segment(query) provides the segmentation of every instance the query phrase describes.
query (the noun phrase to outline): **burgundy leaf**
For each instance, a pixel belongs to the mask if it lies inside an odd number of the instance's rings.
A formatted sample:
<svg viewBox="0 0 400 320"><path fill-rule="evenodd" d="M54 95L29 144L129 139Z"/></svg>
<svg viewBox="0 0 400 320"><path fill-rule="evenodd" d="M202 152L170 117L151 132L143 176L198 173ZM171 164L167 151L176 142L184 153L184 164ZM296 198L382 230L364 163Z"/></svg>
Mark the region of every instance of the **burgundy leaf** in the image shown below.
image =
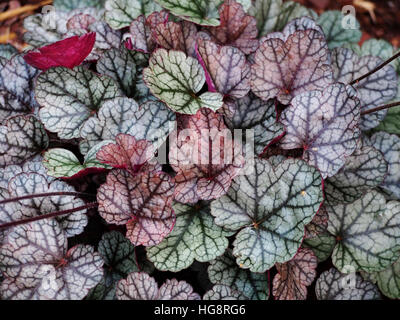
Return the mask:
<svg viewBox="0 0 400 320"><path fill-rule="evenodd" d="M325 231L326 231L328 224L329 217L326 209L325 206L321 206L319 210L312 220L305 228L305 239L312 238L317 236Z"/></svg>
<svg viewBox="0 0 400 320"><path fill-rule="evenodd" d="M200 38L198 41L198 52L206 70L211 78L214 88L219 92L225 95L229 95L236 98L242 98L250 91L250 66L246 60L246 56L237 48L228 46L219 46L211 41Z"/></svg>
<svg viewBox="0 0 400 320"><path fill-rule="evenodd" d="M266 39L259 47L254 56L254 64L252 64L252 72L251 87L253 92L259 97L264 100L268 100L276 97L282 104L288 104L294 96L307 91L314 90L322 90L332 83L332 71L329 62L330 56L328 47L323 35L318 31L311 29L297 31L288 37L286 41L278 38L274 38Z"/></svg>
<svg viewBox="0 0 400 320"><path fill-rule="evenodd" d="M171 22L157 24L153 29L153 37L157 44L162 47L168 50L177 50L185 52L189 56L195 57L195 50L197 31L195 24L187 21L183 21L177 22L169 21Z"/></svg>
<svg viewBox="0 0 400 320"><path fill-rule="evenodd" d="M201 109L194 115L185 120L186 127L172 134L171 144L169 156L170 163L172 167L177 173L175 177L176 185L175 200L185 203L194 203L201 199L204 200L209 200L217 198L225 194L228 190L231 184L233 178L237 176L244 164L244 159L242 155L240 146L232 140L230 131L224 124L222 115L216 113L208 109Z"/></svg>
<svg viewBox="0 0 400 320"><path fill-rule="evenodd" d="M99 203L99 214L109 223L121 225L126 223L127 231L127 238L135 245L140 245L149 246L158 244L169 234L173 227L175 222L175 215L172 209L172 203L175 185L172 178L162 172L147 171L134 175L126 171L116 169L110 172L105 183L99 189L97 195L97 199Z"/></svg>
<svg viewBox="0 0 400 320"><path fill-rule="evenodd" d="M91 32L80 37L76 36L65 39L44 47L38 49L40 52L30 52L25 55L24 58L27 63L39 69L44 70L54 67L63 66L71 69L81 64L90 53L92 51L96 38L96 32Z"/></svg>
<svg viewBox="0 0 400 320"><path fill-rule="evenodd" d="M111 143L103 146L97 154L97 159L101 162L110 165L115 168L119 168L126 169L132 173L137 173L147 161L154 157L154 150L152 144L146 140L137 140L131 135L121 133L116 136L116 144Z"/></svg>
<svg viewBox="0 0 400 320"><path fill-rule="evenodd" d="M256 19L252 16L248 15L243 9L242 5L233 0L226 0L219 9L220 19L220 25L217 27L210 27L208 30L214 40L218 43L224 45L230 45L238 48L246 54L250 54L256 50L258 46L258 42L257 38L258 32Z"/></svg>
<svg viewBox="0 0 400 320"><path fill-rule="evenodd" d="M301 248L293 259L283 264L277 263L276 266L278 273L274 278L273 283L273 294L276 300L305 300L307 296L307 286L311 285L316 275L317 259L311 249L307 249Z"/></svg>
<svg viewBox="0 0 400 320"><path fill-rule="evenodd" d="M151 52L155 49L157 44L152 35L152 30L159 24L166 23L168 20L168 12L164 11L159 12L154 12L149 16L147 18L143 15L140 16L131 23L130 28L130 41L129 48L133 48L133 50L139 51L147 53Z"/></svg>

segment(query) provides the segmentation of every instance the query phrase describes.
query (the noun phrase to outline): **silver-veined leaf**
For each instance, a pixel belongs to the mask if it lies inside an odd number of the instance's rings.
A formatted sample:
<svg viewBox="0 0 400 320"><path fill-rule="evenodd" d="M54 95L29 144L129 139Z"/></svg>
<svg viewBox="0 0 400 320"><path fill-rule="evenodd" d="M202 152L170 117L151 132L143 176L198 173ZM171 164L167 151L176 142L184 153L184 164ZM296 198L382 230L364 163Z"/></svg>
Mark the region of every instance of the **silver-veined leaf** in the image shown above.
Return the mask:
<svg viewBox="0 0 400 320"><path fill-rule="evenodd" d="M208 262L223 254L228 245L227 235L222 228L214 224L208 205L197 205L193 206L175 203L173 209L176 215L176 222L173 231L159 244L153 247L147 248L147 256L150 261L153 262L156 268L163 271L171 271L176 272L188 268L195 260L201 262Z"/></svg>
<svg viewBox="0 0 400 320"><path fill-rule="evenodd" d="M383 294L388 297L394 299L400 299L400 259L394 263L384 270L371 275L375 280L377 285Z"/></svg>
<svg viewBox="0 0 400 320"><path fill-rule="evenodd" d="M329 10L321 14L317 21L317 23L321 26L323 30L330 49L340 47L345 44L352 43L357 43L361 40L362 33L360 29L360 25L358 21L352 17L351 21L355 23L355 27L347 28L343 28L343 24L345 23L346 19L342 12L335 10Z"/></svg>
<svg viewBox="0 0 400 320"><path fill-rule="evenodd" d="M134 272L129 274L127 278L122 280L118 283L116 294L119 300L198 300L201 298L197 293L193 292L193 288L185 281L177 281L176 279L168 280L159 288L154 278L143 272Z"/></svg>
<svg viewBox="0 0 400 320"><path fill-rule="evenodd" d="M67 238L57 222L53 219L47 219L16 227L7 235L6 243L0 247L0 269L8 278L1 283L0 294L3 299L22 300L78 300L84 298L88 291L101 280L103 273L102 267L103 263L102 258L88 245L78 245L67 250Z"/></svg>
<svg viewBox="0 0 400 320"><path fill-rule="evenodd" d="M351 156L349 156L346 160L345 164L339 172L325 181L325 194L330 204L337 203L351 202L361 197L365 192L382 184L388 172L388 166L381 152L372 147L366 146L356 150Z"/></svg>
<svg viewBox="0 0 400 320"><path fill-rule="evenodd" d="M315 291L318 300L375 300L380 299L380 293L374 284L363 280L361 276L354 273L349 275L341 274L338 270L331 268L321 274L316 283Z"/></svg>
<svg viewBox="0 0 400 320"><path fill-rule="evenodd" d="M391 65L387 65L378 71L354 85L354 87L357 91L361 104L361 110L365 111L381 105L392 100L397 95L397 77L395 69ZM332 63L335 81L349 83L366 74L384 62L380 58L373 56L364 56L360 57L350 49L344 48L335 48L332 54ZM386 116L387 110L382 110L363 116L360 126L362 130L368 130L377 126Z"/></svg>
<svg viewBox="0 0 400 320"><path fill-rule="evenodd" d="M334 237L327 232L325 232L310 238L308 238L304 239L304 241L302 245L306 248L310 248L314 253L318 260L318 262L322 262L328 259L331 255L336 244L336 242L335 237Z"/></svg>
<svg viewBox="0 0 400 320"><path fill-rule="evenodd" d="M246 300L248 299L239 292L226 285L222 285L218 284L213 286L213 288L206 292L203 297L203 300L212 300L216 301L221 300Z"/></svg>
<svg viewBox="0 0 400 320"><path fill-rule="evenodd" d="M153 53L150 59L148 68L144 69L143 74L143 79L154 95L158 98L166 103L173 111L185 114L195 114L201 107L209 108L215 111L221 107L223 103L220 93L208 92L203 93L199 96L196 95L202 88L205 82L205 75L201 65L196 59L186 56L183 52L172 50L159 49Z"/></svg>
<svg viewBox="0 0 400 320"><path fill-rule="evenodd" d="M360 103L352 87L338 83L327 87L322 91L309 91L299 95L293 99L290 107L284 110L281 116L281 121L285 128L286 133L281 142L281 147L287 150L299 148L304 148L303 159L320 170L324 178L334 176L341 168L345 163L347 157L351 155L355 150L360 136L360 131L358 127L360 118Z"/></svg>
<svg viewBox="0 0 400 320"><path fill-rule="evenodd" d="M47 148L49 141L46 131L40 121L34 115L28 115L24 116L22 115L9 118L4 125L0 125L0 167L2 167L13 164L20 164Z"/></svg>
<svg viewBox="0 0 400 320"><path fill-rule="evenodd" d="M385 197L376 191L370 191L361 198L349 204L339 204L332 206L327 206L329 216L328 231L336 237L337 243L333 252L332 257L333 263L338 270L345 273L351 268L355 271L359 271L374 272L383 270L397 260L400 255L400 203L395 201L386 202Z"/></svg>
<svg viewBox="0 0 400 320"><path fill-rule="evenodd" d="M56 10L65 11L70 11L76 9L84 8L89 7L102 8L105 0L57 0L53 0L53 4Z"/></svg>
<svg viewBox="0 0 400 320"><path fill-rule="evenodd" d="M270 100L266 102L257 97L251 92L247 96L227 103L232 111L232 114L225 114L224 118L229 128L234 129L253 130L255 152L260 155L268 146L283 136L284 130L282 125L277 121L277 117L274 100Z"/></svg>
<svg viewBox="0 0 400 320"><path fill-rule="evenodd" d="M224 255L217 258L211 262L208 268L208 274L210 281L214 284L225 285L243 295L246 299L255 300L267 300L269 296L269 287L266 273L254 273L248 270L240 268L236 263L235 258L229 249Z"/></svg>
<svg viewBox="0 0 400 320"><path fill-rule="evenodd" d="M148 15L155 11L159 11L161 9L155 1L149 0L106 0L105 5L105 21L114 29L120 29L129 26L132 21L141 15Z"/></svg>
<svg viewBox="0 0 400 320"><path fill-rule="evenodd" d="M79 66L72 70L62 67L52 68L38 75L35 91L37 101L42 107L39 114L47 130L58 133L59 138L69 139L79 137L79 130L90 117L92 113L97 111L103 103L116 97L122 95L117 85L112 79L105 76L101 77L83 67Z"/></svg>
<svg viewBox="0 0 400 320"><path fill-rule="evenodd" d="M296 253L304 236L304 226L309 223L317 212L323 199L322 190L322 181L320 173L314 168L307 165L304 161L295 159L288 159L275 166L266 160L255 158L254 163L254 172L246 176L240 176L236 178L227 194L211 203L211 212L215 218L215 223L229 230L240 230L233 243L233 254L236 258L237 263L244 268L248 268L253 272L264 272L270 268L276 263L282 263L290 260Z"/></svg>
<svg viewBox="0 0 400 320"><path fill-rule="evenodd" d="M276 98L283 104L289 104L292 98L299 94L312 90L321 90L332 83L332 71L330 65L330 54L323 35L316 30L310 29L297 31L292 34L284 41L278 38L267 39L261 43L254 56L254 62L251 67L252 71L251 88L254 93L262 99L265 100Z"/></svg>

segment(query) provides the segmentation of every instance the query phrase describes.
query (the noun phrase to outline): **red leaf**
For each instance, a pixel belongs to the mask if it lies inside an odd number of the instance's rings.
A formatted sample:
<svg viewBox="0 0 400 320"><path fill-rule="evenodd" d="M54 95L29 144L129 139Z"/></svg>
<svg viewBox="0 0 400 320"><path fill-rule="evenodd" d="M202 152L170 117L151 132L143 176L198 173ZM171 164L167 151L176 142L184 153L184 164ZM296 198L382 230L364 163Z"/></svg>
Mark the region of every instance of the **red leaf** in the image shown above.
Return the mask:
<svg viewBox="0 0 400 320"><path fill-rule="evenodd" d="M176 186L175 197L176 200L183 203L194 203L200 200L209 200L217 198L225 194L228 190L231 184L233 178L237 176L244 164L244 159L241 153L241 148L232 139L230 131L225 125L221 115L203 107L195 115L188 117L181 123L186 126L181 130L172 134L171 145L169 156L171 166L178 173L175 177Z"/></svg>
<svg viewBox="0 0 400 320"><path fill-rule="evenodd" d="M26 54L24 58L27 63L41 70L46 70L52 67L64 66L71 69L81 64L92 51L96 37L96 33L92 32L79 37L77 36L72 37L59 41L47 46L37 49L40 51L38 52L33 51Z"/></svg>
<svg viewBox="0 0 400 320"><path fill-rule="evenodd" d="M104 146L99 150L96 156L99 161L103 163L108 164L115 168L122 168L127 170L134 174L138 172L142 167L145 164L154 156L154 150L152 144L146 140L136 140L134 137L127 134L118 134L116 137L116 144L111 143Z"/></svg>

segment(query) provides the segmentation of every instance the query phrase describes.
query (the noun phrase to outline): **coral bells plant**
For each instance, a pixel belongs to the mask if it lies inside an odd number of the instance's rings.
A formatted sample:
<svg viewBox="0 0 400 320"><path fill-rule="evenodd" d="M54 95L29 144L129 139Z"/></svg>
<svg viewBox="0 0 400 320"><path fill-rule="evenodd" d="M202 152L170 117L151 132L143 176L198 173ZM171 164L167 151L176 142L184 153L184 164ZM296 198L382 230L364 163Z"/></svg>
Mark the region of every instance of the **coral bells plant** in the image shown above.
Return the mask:
<svg viewBox="0 0 400 320"><path fill-rule="evenodd" d="M24 38L29 47L22 53L10 45L0 45L0 299L154 299L199 300L242 299L246 300L363 299L400 298L400 95L398 79L400 68L397 50L384 40L371 39L360 45L361 31L356 20L354 28L345 29L340 11L328 11L319 15L295 2L276 0L137 0L75 1L55 0L51 16L37 14L26 17Z"/></svg>

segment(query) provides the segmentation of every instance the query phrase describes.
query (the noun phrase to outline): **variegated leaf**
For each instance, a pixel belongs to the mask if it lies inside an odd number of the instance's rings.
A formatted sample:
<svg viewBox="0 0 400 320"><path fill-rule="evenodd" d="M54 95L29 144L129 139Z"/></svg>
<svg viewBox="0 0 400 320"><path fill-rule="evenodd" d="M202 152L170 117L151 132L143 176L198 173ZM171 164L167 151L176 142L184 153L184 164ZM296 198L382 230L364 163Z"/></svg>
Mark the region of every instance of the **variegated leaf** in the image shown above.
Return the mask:
<svg viewBox="0 0 400 320"><path fill-rule="evenodd" d="M304 30L300 30L292 34L284 41L278 38L267 39L261 43L254 56L254 64L252 64L252 70L251 89L256 95L265 100L276 98L283 104L289 104L292 98L302 93L312 90L321 90L328 86L332 81L332 73L330 65L330 54L323 35L314 29Z"/></svg>
<svg viewBox="0 0 400 320"><path fill-rule="evenodd" d="M0 247L0 268L8 278L1 284L0 294L3 299L24 300L30 299L35 300L78 300L84 298L88 291L101 280L103 273L102 268L103 262L99 255L90 246L80 245L73 247L67 251L67 238L57 222L52 219L47 220L40 220L29 224L16 227L7 236L7 242Z"/></svg>
<svg viewBox="0 0 400 320"><path fill-rule="evenodd" d="M158 98L166 103L173 111L185 114L194 114L201 108L209 108L215 111L221 107L223 102L222 97L219 93L211 92L205 92L198 96L196 95L202 88L205 82L205 76L204 71L198 61L191 57L187 57L183 52L171 50L160 49L153 53L150 59L148 68L144 69L143 74L143 79L154 95Z"/></svg>
<svg viewBox="0 0 400 320"><path fill-rule="evenodd" d="M100 108L101 104L118 96L122 95L116 83L111 79L105 76L101 77L86 69L79 66L72 70L62 67L53 68L41 73L37 79L35 90L36 98L38 102L42 107L39 114L47 130L58 133L59 138L69 139L79 137L79 130L91 116L95 112Z"/></svg>
<svg viewBox="0 0 400 320"><path fill-rule="evenodd" d="M267 300L269 296L269 288L267 276L265 273L253 273L248 270L240 268L236 263L235 258L229 249L224 255L217 258L211 262L208 268L208 274L210 281L214 284L225 285L238 292L247 299L254 300Z"/></svg>
<svg viewBox="0 0 400 320"><path fill-rule="evenodd" d="M122 280L118 283L116 294L119 300L199 300L200 296L196 293L193 292L193 288L185 281L178 281L175 279L167 280L159 289L156 280L147 274L142 272L134 272L129 274L127 278Z"/></svg>
<svg viewBox="0 0 400 320"><path fill-rule="evenodd" d="M356 24L350 28L344 28L344 23L346 23L346 19L341 11L332 10L330 11L326 11L318 18L317 23L321 26L323 30L330 49L340 47L345 44L352 43L357 43L360 41L362 34L359 23L356 19L351 16L351 22Z"/></svg>
<svg viewBox="0 0 400 320"><path fill-rule="evenodd" d="M318 300L376 300L380 298L379 292L375 285L369 282L363 280L361 276L355 273L348 275L341 274L338 270L332 268L321 274L316 283L315 291Z"/></svg>
<svg viewBox="0 0 400 320"><path fill-rule="evenodd" d="M232 181L232 179L238 175L243 167L244 161L241 149L237 142L232 139L232 134L225 126L222 115L213 112L207 109L200 109L197 114L187 118L185 129L176 131L171 137L169 155L170 164L176 173L175 179L176 183L175 200L185 203L195 203L200 200L209 200L218 198L227 192Z"/></svg>
<svg viewBox="0 0 400 320"><path fill-rule="evenodd" d="M345 163L347 157L351 155L355 150L360 136L360 131L358 127L360 119L360 103L352 87L338 83L330 86L321 91L309 91L299 95L293 99L290 107L284 110L281 117L281 121L285 127L286 133L281 142L281 148L286 149L304 148L303 159L320 170L324 178L334 176L341 168Z"/></svg>
<svg viewBox="0 0 400 320"><path fill-rule="evenodd" d="M206 74L207 72L210 77L212 82L212 87L225 96L230 96L236 98L241 98L247 95L250 89L250 66L247 61L245 55L237 48L229 46L220 46L209 40L199 39L198 42L198 50L201 60L204 65Z"/></svg>
<svg viewBox="0 0 400 320"><path fill-rule="evenodd" d="M274 101L270 100L266 102L257 97L251 92L247 96L227 103L232 113L226 113L224 118L229 128L234 129L253 130L253 140L256 154L261 154L268 146L281 138L284 133L284 128L277 120L277 116Z"/></svg>
<svg viewBox="0 0 400 320"><path fill-rule="evenodd" d="M68 210L84 206L83 200L72 195L55 195L53 196L40 197L18 201L19 209L12 221L17 221L21 219L29 218L54 212ZM56 180L49 183L46 176L33 172L25 172L17 175L9 181L8 190L11 198L25 196L35 194L65 192L75 192L75 188L62 181ZM63 216L57 217L56 219L65 231L66 236L70 237L82 233L84 228L87 224L88 220L85 214L87 210L83 209Z"/></svg>
<svg viewBox="0 0 400 320"><path fill-rule="evenodd" d="M293 259L283 264L278 264L276 265L278 273L274 278L273 283L273 289L272 293L276 300L305 300L307 296L307 286L310 286L316 276L317 259L311 249L306 249L300 248Z"/></svg>
<svg viewBox="0 0 400 320"><path fill-rule="evenodd" d="M337 243L332 255L332 259L333 263L338 270L345 273L352 269L358 271L374 272L383 270L397 260L400 255L400 203L395 201L386 202L385 197L376 191L370 191L361 198L349 204L340 204L332 206L327 206L329 216L328 231L336 237Z"/></svg>
<svg viewBox="0 0 400 320"><path fill-rule="evenodd" d="M105 5L106 12L105 13L105 20L112 28L116 29L120 29L129 26L132 21L141 15L148 15L155 11L159 11L161 9L155 1L149 0L106 0Z"/></svg>
<svg viewBox="0 0 400 320"><path fill-rule="evenodd" d="M254 159L254 171L249 175L236 178L227 194L211 203L211 212L215 218L216 224L230 230L240 230L233 243L233 254L236 258L237 263L244 268L248 268L253 272L263 272L269 269L276 263L282 263L290 260L296 253L304 236L304 226L309 223L317 212L323 199L322 190L322 181L321 176L315 168L309 167L303 160L291 159L283 161L275 166L266 160Z"/></svg>
<svg viewBox="0 0 400 320"><path fill-rule="evenodd" d="M53 4L56 10L65 11L70 11L76 9L84 8L88 7L92 7L101 9L103 7L105 0L53 0Z"/></svg>
<svg viewBox="0 0 400 320"><path fill-rule="evenodd" d="M246 300L248 299L239 292L225 285L221 285L217 284L219 285L214 285L213 288L206 292L203 297L203 300L212 300L216 301L221 300Z"/></svg>
<svg viewBox="0 0 400 320"><path fill-rule="evenodd" d="M374 148L366 146L356 150L352 155L347 158L345 164L339 172L325 181L325 194L330 204L337 203L351 202L361 197L365 192L382 184L388 172L388 166L381 152Z"/></svg>
<svg viewBox="0 0 400 320"><path fill-rule="evenodd" d="M159 244L171 231L175 222L175 216L171 206L174 192L174 182L166 173L146 171L133 176L129 172L121 170L113 170L108 174L106 183L102 184L97 193L97 199L99 203L99 214L109 223L121 225L126 223L127 231L127 238L135 245L140 245L149 246Z"/></svg>
<svg viewBox="0 0 400 320"><path fill-rule="evenodd" d="M397 77L395 69L391 65L387 65L365 79L354 84L354 87L357 91L361 104L361 110L366 111L390 101L397 95ZM380 58L372 56L366 56L360 57L355 53L349 49L343 48L338 48L333 51L332 58L332 63L335 81L349 83L372 70L384 62ZM382 110L363 116L360 126L362 130L368 130L377 126L386 116L387 110Z"/></svg>
<svg viewBox="0 0 400 320"><path fill-rule="evenodd" d="M23 115L10 118L6 121L4 125L0 125L0 167L2 167L13 164L20 164L47 148L49 141L47 134L42 124L35 116L30 115L22 116Z"/></svg>
<svg viewBox="0 0 400 320"><path fill-rule="evenodd" d="M89 152L85 155L83 163L81 163L74 153L68 150L60 148L49 149L44 155L44 165L47 169L47 174L53 177L60 178L71 178L71 179L80 177L90 173L94 173L106 169L111 169L108 165L100 162L96 159L96 155L103 146L112 141L103 141L89 150Z"/></svg>
<svg viewBox="0 0 400 320"><path fill-rule="evenodd" d="M147 248L147 256L151 262L153 262L156 268L163 271L171 271L176 272L188 268L195 260L201 262L208 262L223 254L228 245L227 233L221 228L215 225L208 206L203 204L193 206L175 203L173 209L176 215L176 223L172 232L159 244L153 247Z"/></svg>
<svg viewBox="0 0 400 320"><path fill-rule="evenodd" d="M85 141L81 142L80 149L83 154L87 153L89 149L104 140L114 140L119 133L124 133L132 135L138 140L144 139L152 142L154 149L158 149L167 139L169 134L174 128L176 118L174 113L165 106L165 104L159 101L148 101L139 106L135 100L126 98L117 98L104 103L98 112L97 117L93 117L88 120L81 129L80 134Z"/></svg>
<svg viewBox="0 0 400 320"><path fill-rule="evenodd" d="M324 261L328 259L331 255L336 244L336 242L335 237L334 237L327 232L326 232L319 234L311 238L305 238L304 241L302 245L306 248L310 248L314 253L317 258L319 263Z"/></svg>
<svg viewBox="0 0 400 320"><path fill-rule="evenodd" d="M400 299L400 259L384 270L371 275L376 281L377 285L383 294L388 297L394 299Z"/></svg>
<svg viewBox="0 0 400 320"><path fill-rule="evenodd" d="M370 142L371 145L382 153L384 158L388 165L388 169L387 174L381 187L386 191L393 195L395 199L400 199L400 139L397 135L391 134L384 132L377 132L371 137Z"/></svg>
<svg viewBox="0 0 400 320"><path fill-rule="evenodd" d="M193 5L193 2L189 0L154 0L164 8L169 10L175 15L181 18L195 23L200 25L211 26L217 26L220 24L219 19L218 7L222 4L222 0L196 0L195 5Z"/></svg>

